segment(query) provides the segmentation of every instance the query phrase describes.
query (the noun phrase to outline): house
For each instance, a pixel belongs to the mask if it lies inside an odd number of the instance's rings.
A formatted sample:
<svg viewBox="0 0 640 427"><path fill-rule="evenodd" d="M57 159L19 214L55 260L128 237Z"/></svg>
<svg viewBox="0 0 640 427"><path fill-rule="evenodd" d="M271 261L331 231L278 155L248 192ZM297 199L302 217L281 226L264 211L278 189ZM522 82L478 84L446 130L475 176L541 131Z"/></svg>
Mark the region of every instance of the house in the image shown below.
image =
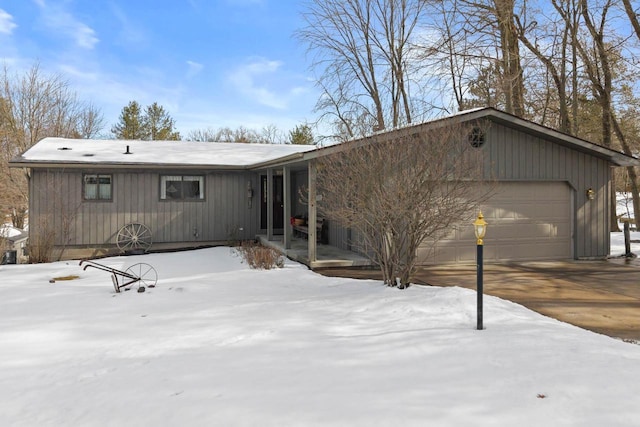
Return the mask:
<svg viewBox="0 0 640 427"><path fill-rule="evenodd" d="M31 236L47 227L57 230L56 249L64 248L66 257L92 256L115 252L122 233L147 233L154 249L170 249L218 244L261 236L265 242L275 242L291 255L302 242L292 236L288 218L298 214L306 215L310 224L316 223L315 159L345 147L332 146L320 148L307 146L154 141L117 141L46 138L12 161L10 166L31 168L30 193ZM609 201L612 166L640 166L637 159L490 108L462 112L450 117L383 132L346 144L375 142L398 137L451 122L488 124L476 148L482 150L487 172L497 183L497 190L482 210L491 227L486 240L485 261L512 261L558 259L594 259L607 257L609 249ZM419 253L421 263L474 263L475 251L473 230L470 225L455 230L432 250ZM312 267L343 265L339 259L323 260L319 255L315 227L309 227L309 239L304 241L304 261ZM328 247L352 252L350 230L328 222ZM301 202L298 191L304 185L309 191L308 206Z"/></svg>
<svg viewBox="0 0 640 427"><path fill-rule="evenodd" d="M1 257L3 261L0 261L2 264L9 263L23 263L26 259L26 245L28 238L28 231L14 227L9 224L4 224L0 226L0 241L5 241Z"/></svg>

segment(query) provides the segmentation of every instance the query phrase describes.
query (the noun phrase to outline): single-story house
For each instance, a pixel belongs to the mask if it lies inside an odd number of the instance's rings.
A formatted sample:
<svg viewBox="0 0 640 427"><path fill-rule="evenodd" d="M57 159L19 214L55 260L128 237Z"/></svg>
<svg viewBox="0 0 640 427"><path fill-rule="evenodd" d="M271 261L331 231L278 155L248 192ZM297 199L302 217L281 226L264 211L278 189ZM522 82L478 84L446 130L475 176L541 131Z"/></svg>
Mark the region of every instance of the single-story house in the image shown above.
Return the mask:
<svg viewBox="0 0 640 427"><path fill-rule="evenodd" d="M116 251L121 233L139 232L142 225L155 249L171 249L219 244L261 236L265 242L277 242L290 256L301 241L292 235L289 218L301 214L308 217L309 224L316 224L316 158L336 152L336 146L318 148L313 146L154 141L85 140L45 138L11 162L11 166L31 169L29 211L32 236L46 226L56 229L56 249L65 248L65 257L94 256ZM449 117L377 133L359 141L374 142L411 134L451 121L489 124L480 141L474 140L478 150L483 150L485 168L497 184L497 189L483 209L490 231L485 240L485 260L489 262L560 259L594 259L607 257L609 250L609 204L612 167L640 165L635 158L491 108L465 111ZM316 228L310 226L302 260L312 267L353 264L353 259L336 255L351 251L350 232L329 220L325 225L326 245L316 243ZM475 255L473 229L470 225L456 230L419 259L421 263L473 263ZM328 260L319 256L321 246L343 250ZM309 190L309 205L301 203L298 191L303 186Z"/></svg>
<svg viewBox="0 0 640 427"><path fill-rule="evenodd" d="M27 230L20 229L8 224L0 225L0 239L4 240L5 242L0 258L2 258L2 263L7 263L11 262L22 263L26 260L26 246L29 234Z"/></svg>

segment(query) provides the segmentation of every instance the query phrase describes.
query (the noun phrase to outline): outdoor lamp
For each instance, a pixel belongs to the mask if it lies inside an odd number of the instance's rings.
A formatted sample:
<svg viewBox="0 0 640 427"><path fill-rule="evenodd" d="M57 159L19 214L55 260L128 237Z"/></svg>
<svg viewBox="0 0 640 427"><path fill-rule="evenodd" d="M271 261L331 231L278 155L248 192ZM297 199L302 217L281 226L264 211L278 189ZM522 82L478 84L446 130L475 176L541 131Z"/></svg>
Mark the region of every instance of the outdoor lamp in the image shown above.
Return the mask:
<svg viewBox="0 0 640 427"><path fill-rule="evenodd" d="M595 191L591 188L590 188L586 191L586 195L588 199L589 200L594 200L595 198Z"/></svg>
<svg viewBox="0 0 640 427"><path fill-rule="evenodd" d="M251 181L248 181L247 184L247 204L248 208L251 208L252 206L253 190Z"/></svg>
<svg viewBox="0 0 640 427"><path fill-rule="evenodd" d="M477 219L473 222L476 237L477 239L477 330L483 330L483 241L486 231L487 225L481 212L479 212Z"/></svg>
<svg viewBox="0 0 640 427"><path fill-rule="evenodd" d="M480 211L477 218L473 223L475 231L475 235L477 239L477 245L483 245L483 239L485 235L487 223L484 220L484 216L483 216L481 211Z"/></svg>

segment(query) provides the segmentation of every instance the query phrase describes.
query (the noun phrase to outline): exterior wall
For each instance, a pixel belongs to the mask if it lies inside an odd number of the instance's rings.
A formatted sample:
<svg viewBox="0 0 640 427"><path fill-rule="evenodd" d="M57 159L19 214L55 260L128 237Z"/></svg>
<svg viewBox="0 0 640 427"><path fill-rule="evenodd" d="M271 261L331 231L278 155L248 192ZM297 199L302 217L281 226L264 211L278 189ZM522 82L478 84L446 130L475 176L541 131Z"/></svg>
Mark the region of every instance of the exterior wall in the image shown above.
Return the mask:
<svg viewBox="0 0 640 427"><path fill-rule="evenodd" d="M33 169L31 178L30 216L33 227L31 231L37 233L46 225L56 231L56 246L103 248L115 245L117 233L123 225L134 222L145 224L152 232L154 245L182 243L182 246L195 246L215 242L225 242L231 239L253 239L258 232L260 204L255 192L250 208L247 197L247 184L250 180L254 189L259 188L258 174L242 172L162 171L117 171L112 173L112 201L84 201L82 194L82 173L96 173L96 170L82 170L52 171ZM178 201L160 200L160 176L166 174L205 175L204 200L190 201ZM102 169L99 173L109 173Z"/></svg>
<svg viewBox="0 0 640 427"><path fill-rule="evenodd" d="M608 202L610 194L611 165L608 161L564 146L559 143L496 123L492 123L487 130L486 141L482 148L485 154L485 175L487 179L506 182L565 182L570 186L573 200L568 201L572 207L572 219L573 257L578 259L601 258L608 256L610 243ZM359 241L357 234L335 224L330 224L330 244L346 250L357 250L351 243ZM586 194L588 188L595 190L595 200L588 200Z"/></svg>
<svg viewBox="0 0 640 427"><path fill-rule="evenodd" d="M491 123L487 131L485 144L480 148L485 154L485 175L487 179L502 182L516 183L545 182L566 182L571 189L569 202L572 212L572 228L571 232L573 243L572 253L574 258L581 259L602 258L608 256L610 243L608 202L610 193L611 166L609 161L563 146L559 143L496 123ZM330 224L330 244L343 249L357 251L356 246L351 243L358 241L357 233L349 231L335 224ZM588 200L586 193L589 188L595 189L595 200Z"/></svg>
<svg viewBox="0 0 640 427"><path fill-rule="evenodd" d="M609 214L608 203L610 195L611 166L608 161L578 151L527 133L494 123L488 130L486 143L482 148L485 152L486 178L501 181L566 181L574 191L574 257L579 258L601 258L608 255L610 238L609 231ZM595 200L588 200L586 193L589 188L595 189Z"/></svg>

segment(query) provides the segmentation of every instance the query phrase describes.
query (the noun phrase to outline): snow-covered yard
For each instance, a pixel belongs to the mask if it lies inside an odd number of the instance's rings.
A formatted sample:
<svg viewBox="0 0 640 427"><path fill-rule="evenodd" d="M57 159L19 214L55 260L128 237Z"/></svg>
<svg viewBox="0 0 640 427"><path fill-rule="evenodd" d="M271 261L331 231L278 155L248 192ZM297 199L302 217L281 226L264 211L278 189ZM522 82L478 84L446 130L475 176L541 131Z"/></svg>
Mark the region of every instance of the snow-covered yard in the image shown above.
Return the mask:
<svg viewBox="0 0 640 427"><path fill-rule="evenodd" d="M120 269L136 262L150 262L159 272L158 286L143 293L130 292L114 293L108 273L90 269L83 272L76 262L0 266L0 426L312 426L316 425L383 426L543 426L640 426L640 346L575 328L498 298L485 297L485 331L475 331L476 292L460 288L437 288L414 286L404 291L385 287L378 282L322 277L291 261L282 270L252 271L224 247L196 251L104 259L105 263ZM50 278L79 274L80 279L49 283Z"/></svg>

